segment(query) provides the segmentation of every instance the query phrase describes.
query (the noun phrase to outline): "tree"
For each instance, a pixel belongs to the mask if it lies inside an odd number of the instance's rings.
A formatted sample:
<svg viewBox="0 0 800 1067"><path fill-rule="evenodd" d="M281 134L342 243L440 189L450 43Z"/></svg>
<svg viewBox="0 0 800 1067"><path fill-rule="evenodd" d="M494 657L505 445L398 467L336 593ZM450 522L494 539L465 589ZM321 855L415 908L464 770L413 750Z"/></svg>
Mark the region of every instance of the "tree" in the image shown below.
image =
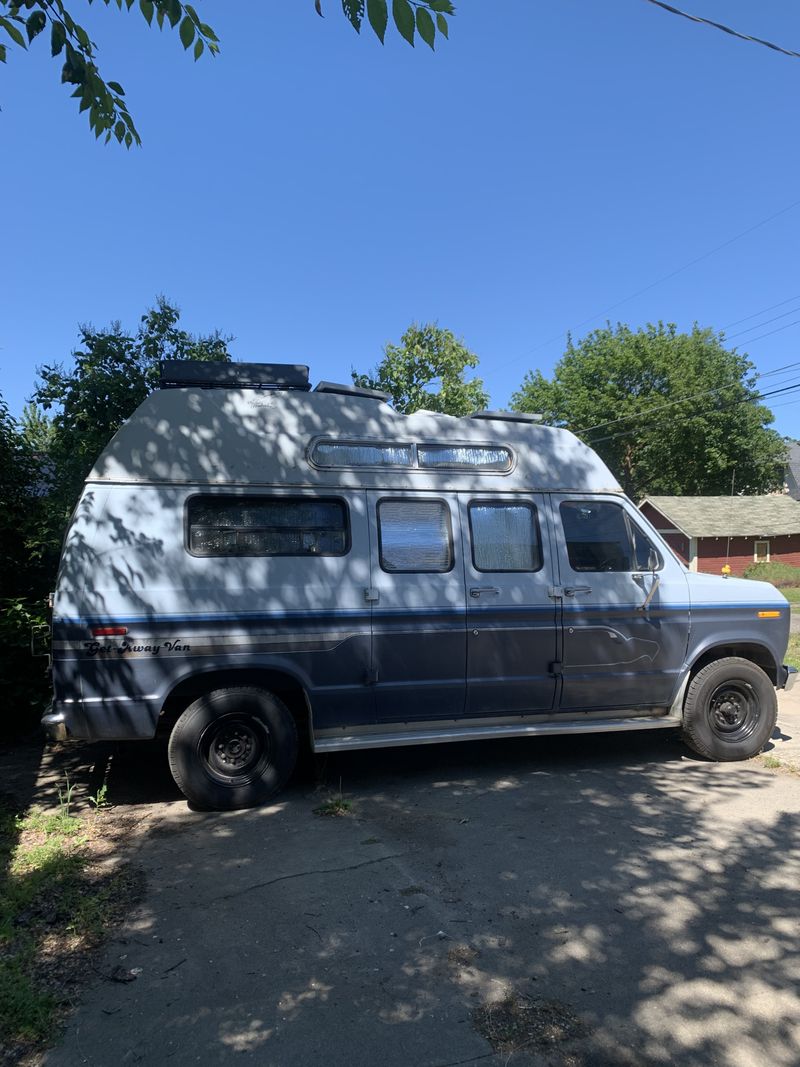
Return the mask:
<svg viewBox="0 0 800 1067"><path fill-rule="evenodd" d="M517 410L541 413L548 424L567 427L596 449L634 500L645 494L730 494L732 481L736 492L757 493L781 487L786 449L779 435L768 427L774 417L760 401L752 364L746 357L723 347L724 335L695 326L690 333L678 333L674 325L657 324L635 331L623 324L594 331L576 344L569 337L566 351L549 381L539 371L528 373L511 403Z"/></svg>
<svg viewBox="0 0 800 1067"><path fill-rule="evenodd" d="M489 400L481 379L464 380L465 371L478 365L478 358L450 331L433 324L420 325L413 323L403 335L399 346L390 343L385 346L383 360L367 374L352 372L353 382L359 386L388 392L397 411L408 414L421 409L460 416L485 408Z"/></svg>
<svg viewBox="0 0 800 1067"><path fill-rule="evenodd" d="M83 481L100 453L116 431L152 389L158 386L160 360L184 359L229 362L228 344L232 339L217 332L204 336L194 336L178 326L180 310L160 296L155 306L142 315L136 334L125 333L118 321L102 331L85 324L80 327L81 346L74 354L75 366L67 370L60 363L39 367L40 380L34 394L35 408L26 414L26 428L32 428L42 409L56 411L45 435L39 434L39 440L47 440L47 457L55 473L56 526L58 531L74 505Z"/></svg>
<svg viewBox="0 0 800 1067"><path fill-rule="evenodd" d="M66 6L66 0L0 0L0 60L6 63L8 44L24 49L43 33L49 32L51 56L63 58L61 82L75 87L71 95L79 100L79 111L88 111L89 126L98 138L105 133L106 143L113 138L129 147L142 143L125 100L125 92L119 82L104 79L97 64L97 46L83 26L78 24ZM193 6L180 0L139 0L138 7L149 26L155 20L160 29L166 23L177 30L185 51L191 48L196 62L204 53L214 56L219 52L219 40L211 26L202 22ZM436 33L448 37L447 15L454 15L452 0L392 0L392 17L398 31L413 46L416 32L433 50ZM382 43L388 23L387 0L342 0L343 13L359 33L365 12L369 23ZM130 9L135 6L135 0L101 0L107 6ZM316 11L322 16L321 0L315 0Z"/></svg>

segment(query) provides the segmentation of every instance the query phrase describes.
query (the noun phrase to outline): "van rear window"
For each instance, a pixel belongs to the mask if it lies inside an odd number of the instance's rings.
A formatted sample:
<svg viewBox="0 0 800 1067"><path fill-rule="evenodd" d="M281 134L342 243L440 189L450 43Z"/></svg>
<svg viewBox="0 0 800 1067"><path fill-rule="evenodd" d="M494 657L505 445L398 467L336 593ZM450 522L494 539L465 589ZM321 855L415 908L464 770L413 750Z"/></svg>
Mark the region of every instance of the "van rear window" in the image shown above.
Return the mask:
<svg viewBox="0 0 800 1067"><path fill-rule="evenodd" d="M191 498L187 505L189 551L195 556L279 556L342 555L348 551L348 527L346 505L340 500L282 497L278 498L205 496Z"/></svg>

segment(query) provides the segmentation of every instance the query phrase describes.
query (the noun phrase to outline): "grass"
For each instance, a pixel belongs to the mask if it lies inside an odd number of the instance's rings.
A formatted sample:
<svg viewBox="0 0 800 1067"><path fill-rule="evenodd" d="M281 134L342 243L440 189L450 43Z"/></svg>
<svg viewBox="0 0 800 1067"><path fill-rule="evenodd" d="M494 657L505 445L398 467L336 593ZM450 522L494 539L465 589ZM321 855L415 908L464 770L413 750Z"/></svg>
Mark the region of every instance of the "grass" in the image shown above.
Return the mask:
<svg viewBox="0 0 800 1067"><path fill-rule="evenodd" d="M110 925L121 918L139 893L130 867L99 870L93 852L102 833L101 820L72 814L70 786L58 809L49 812L36 808L20 813L5 803L0 809L0 1062L13 1063L40 1050L53 1040L87 970L88 955L101 944Z"/></svg>
<svg viewBox="0 0 800 1067"><path fill-rule="evenodd" d="M785 598L793 605L800 605L800 587L784 587L779 590Z"/></svg>
<svg viewBox="0 0 800 1067"><path fill-rule="evenodd" d="M344 798L342 791L342 784L340 780L338 793L333 794L320 805L313 810L315 815L325 817L341 817L348 814L352 806L351 802Z"/></svg>
<svg viewBox="0 0 800 1067"><path fill-rule="evenodd" d="M789 643L785 659L786 663L799 669L800 671L800 634L796 633L790 634Z"/></svg>

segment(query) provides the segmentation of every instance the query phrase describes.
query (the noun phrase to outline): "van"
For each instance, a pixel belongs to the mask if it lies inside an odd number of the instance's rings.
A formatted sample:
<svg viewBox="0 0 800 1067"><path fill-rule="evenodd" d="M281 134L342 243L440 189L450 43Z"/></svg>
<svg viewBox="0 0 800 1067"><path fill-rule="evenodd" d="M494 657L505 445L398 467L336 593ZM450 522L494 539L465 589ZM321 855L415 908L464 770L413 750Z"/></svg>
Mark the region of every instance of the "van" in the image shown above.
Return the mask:
<svg viewBox="0 0 800 1067"><path fill-rule="evenodd" d="M54 701L43 722L52 738L115 739L167 737L170 768L181 791L198 808L229 809L261 804L287 783L302 743L317 753L462 740L678 728L691 749L712 760L744 760L760 752L776 727L776 688L789 687L796 673L783 665L789 634L789 605L770 584L689 572L630 500L600 458L574 435L521 413L480 411L465 419L430 413L398 414L379 392L324 382L311 391L305 366L183 362L162 365L162 387L147 398L102 453L88 477L66 537L54 597L52 628Z"/></svg>

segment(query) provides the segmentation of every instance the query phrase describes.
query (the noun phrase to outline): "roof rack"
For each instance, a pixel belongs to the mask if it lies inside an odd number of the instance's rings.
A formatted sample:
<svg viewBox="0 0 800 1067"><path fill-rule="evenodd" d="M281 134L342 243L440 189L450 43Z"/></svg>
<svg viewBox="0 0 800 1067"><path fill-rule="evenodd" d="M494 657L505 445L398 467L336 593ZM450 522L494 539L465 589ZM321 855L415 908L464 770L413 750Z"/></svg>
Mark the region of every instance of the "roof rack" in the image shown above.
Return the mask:
<svg viewBox="0 0 800 1067"><path fill-rule="evenodd" d="M183 360L167 360L160 363L160 388L171 388L191 386L205 388L247 388L262 389L309 390L309 368L304 365L296 365L269 363L231 363L215 361Z"/></svg>
<svg viewBox="0 0 800 1067"><path fill-rule="evenodd" d="M379 390L347 384L342 384L325 381L317 383L314 389L315 392L362 397L376 400L382 402L387 402L391 399L391 394Z"/></svg>
<svg viewBox="0 0 800 1067"><path fill-rule="evenodd" d="M544 415L532 413L502 410L490 411L483 410L472 413L469 417L473 419L479 419L516 422L529 423L529 424L542 422Z"/></svg>

